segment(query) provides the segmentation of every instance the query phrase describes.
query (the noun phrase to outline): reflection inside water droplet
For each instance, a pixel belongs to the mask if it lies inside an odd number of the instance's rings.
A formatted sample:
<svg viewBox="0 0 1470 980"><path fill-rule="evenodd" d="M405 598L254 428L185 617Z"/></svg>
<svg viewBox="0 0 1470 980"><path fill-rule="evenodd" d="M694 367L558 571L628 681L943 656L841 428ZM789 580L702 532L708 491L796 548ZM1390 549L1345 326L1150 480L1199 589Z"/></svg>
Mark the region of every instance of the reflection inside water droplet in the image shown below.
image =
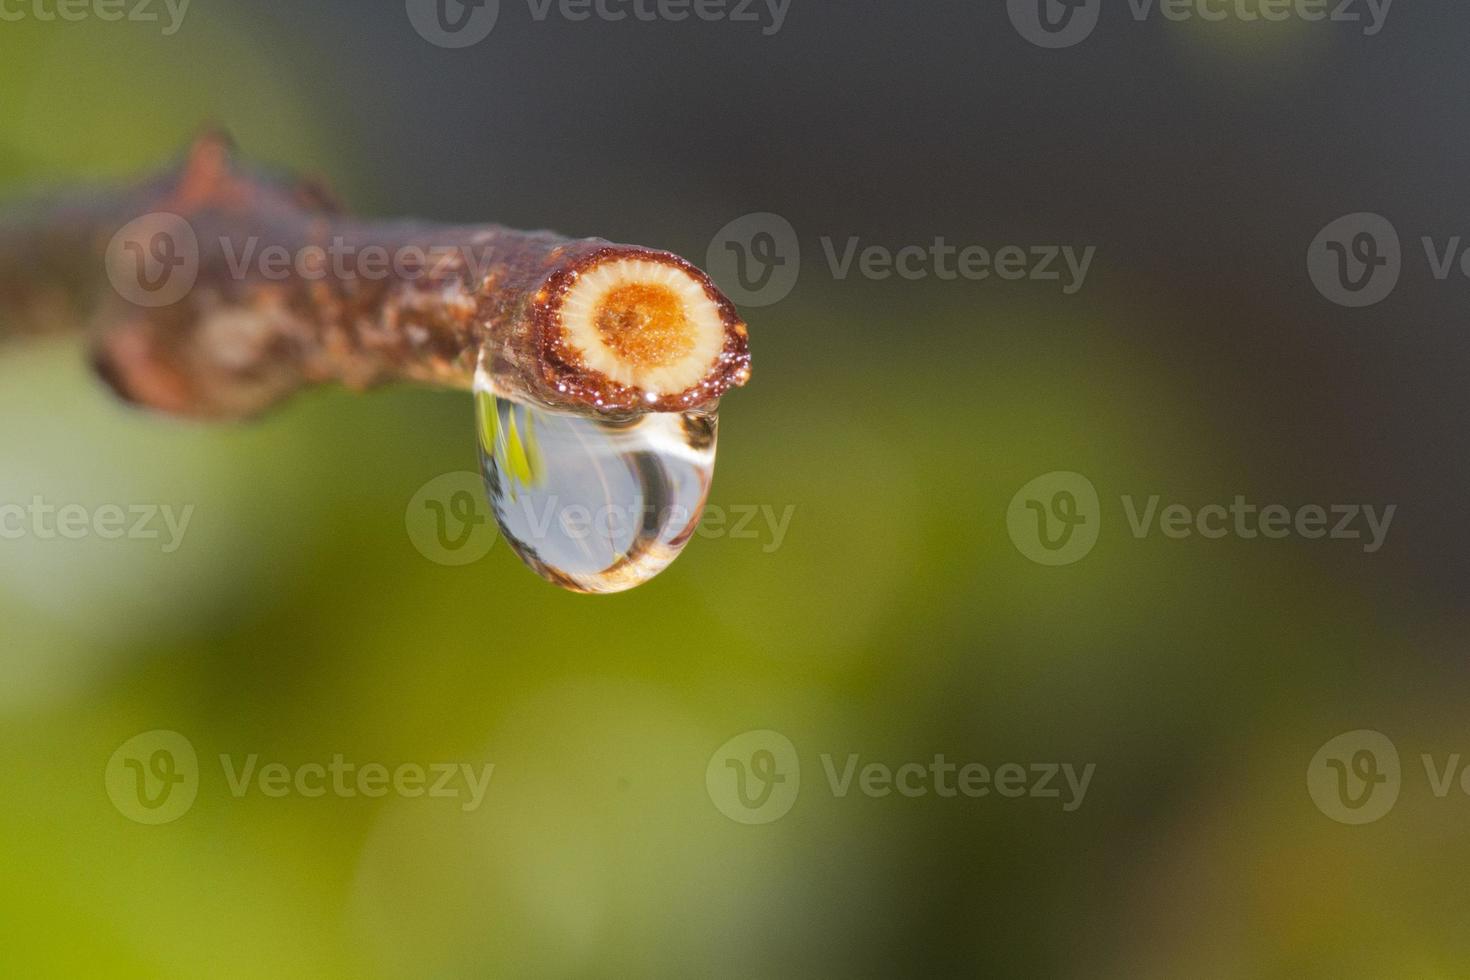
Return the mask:
<svg viewBox="0 0 1470 980"><path fill-rule="evenodd" d="M698 525L708 493L715 459L717 418L713 413L654 413L615 421L530 405L498 393L483 371L474 391L481 463L489 498L506 540L529 566L549 581L575 591L604 593L628 590L653 578L679 555Z"/></svg>

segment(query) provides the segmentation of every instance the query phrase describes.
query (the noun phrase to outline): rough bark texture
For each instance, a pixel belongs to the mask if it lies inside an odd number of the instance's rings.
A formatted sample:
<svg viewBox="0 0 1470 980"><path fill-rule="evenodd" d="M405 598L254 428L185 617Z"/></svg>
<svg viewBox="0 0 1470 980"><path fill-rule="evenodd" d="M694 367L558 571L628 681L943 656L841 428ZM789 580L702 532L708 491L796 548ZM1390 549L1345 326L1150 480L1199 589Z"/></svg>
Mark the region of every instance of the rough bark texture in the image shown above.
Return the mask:
<svg viewBox="0 0 1470 980"><path fill-rule="evenodd" d="M125 399L168 413L203 418L243 418L259 414L306 385L335 381L359 390L399 379L467 389L482 359L509 390L554 406L613 414L705 408L750 376L746 329L733 307L706 276L673 254L592 239L572 240L546 232L519 232L497 226L444 227L411 223L368 223L347 219L320 184L266 180L237 166L229 139L209 133L197 140L179 169L130 188L35 202L0 218L0 336L54 331L86 319L96 371ZM635 257L675 268L695 278L718 310L725 332L724 349L699 383L682 392L653 392L615 383L586 367L559 328L559 303L581 274L597 264Z"/></svg>

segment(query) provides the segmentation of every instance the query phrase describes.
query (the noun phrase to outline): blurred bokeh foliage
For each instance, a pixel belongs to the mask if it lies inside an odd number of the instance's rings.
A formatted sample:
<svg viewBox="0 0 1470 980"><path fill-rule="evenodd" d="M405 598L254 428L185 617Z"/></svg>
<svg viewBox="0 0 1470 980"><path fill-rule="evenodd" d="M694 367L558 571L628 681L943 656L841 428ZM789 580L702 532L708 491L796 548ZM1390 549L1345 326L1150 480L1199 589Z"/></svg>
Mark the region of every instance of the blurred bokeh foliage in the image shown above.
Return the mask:
<svg viewBox="0 0 1470 980"><path fill-rule="evenodd" d="M796 508L785 540L699 539L667 574L633 593L598 600L564 594L530 575L503 545L464 569L425 561L404 531L404 505L428 479L477 465L469 396L398 388L365 396L318 390L253 426L200 427L138 414L114 403L87 374L79 340L5 349L0 360L0 500L193 505L184 546L166 555L152 541L0 541L0 971L13 976L790 976L939 975L1451 977L1470 971L1462 876L1466 800L1438 800L1410 774L1395 817L1367 829L1336 825L1312 807L1302 777L1316 747L1340 730L1391 729L1414 770L1419 746L1446 754L1463 748L1463 615L1422 583L1435 559L1292 542L1133 540L1116 505L1122 493L1187 501L1356 499L1385 490L1382 475L1259 436L1307 394L1265 385L1182 293L1124 245L1107 252L1081 301L1030 286L832 282L813 253L798 292L771 310L750 310L756 375L723 409L714 503ZM566 111L549 87L591 41L548 33L532 54L506 52L530 27L511 24L479 53L453 58L414 37L396 9L372 18L342 4L299 14L201 1L176 37L131 24L0 24L0 180L7 194L41 183L123 177L168 160L205 121L227 123L251 156L329 174L348 199L375 211L538 224L671 246L701 261L708 236L731 216L790 203L760 199L766 179L704 171L640 143L637 104L616 107L624 131ZM1098 766L1086 805L1073 814L1042 801L833 798L816 761L822 752L871 760L1067 761ZM484 807L466 814L451 800L232 797L216 760L255 753L265 762L490 760L496 769ZM1021 484L1053 469L1088 474L1111 520L1094 555L1069 569L1030 565L1007 540L1005 507ZM790 816L764 828L736 825L712 806L703 781L710 754L736 732L780 730L802 750L803 794ZM103 793L102 768L120 742L151 728L186 733L201 757L200 796L185 818L158 828L124 821ZM420 147L423 105L450 100L433 118L507 133L477 182L450 138ZM1231 60L1212 34L1198 70L1220 102L1266 98L1216 66ZM817 117L833 91L781 107L777 134ZM746 122L722 102L724 125L759 132L761 81L750 81ZM518 152L553 175L528 187L501 175ZM740 64L724 39L699 47L716 77ZM401 73L408 92L359 88L381 63ZM690 156L718 153L719 130L692 121ZM887 149L899 183L922 179L898 138ZM780 66L800 56L782 36L757 55ZM1009 212L1005 235L1045 238ZM771 138L769 167L800 167ZM1319 437L1350 456L1348 427ZM902 227L878 194L867 205Z"/></svg>

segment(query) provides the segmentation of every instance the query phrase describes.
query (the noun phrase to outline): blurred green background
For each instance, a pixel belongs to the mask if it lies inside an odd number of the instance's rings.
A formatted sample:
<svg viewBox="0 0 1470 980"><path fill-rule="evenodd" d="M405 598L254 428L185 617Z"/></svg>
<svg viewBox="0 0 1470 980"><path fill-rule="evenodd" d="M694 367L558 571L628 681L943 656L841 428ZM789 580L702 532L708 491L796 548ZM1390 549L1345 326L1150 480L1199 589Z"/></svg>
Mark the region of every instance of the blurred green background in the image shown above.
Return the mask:
<svg viewBox="0 0 1470 980"><path fill-rule="evenodd" d="M1092 40L1046 52L1018 37L1001 4L794 4L780 33L735 23L538 22L508 0L490 38L458 52L425 42L398 5L194 2L177 34L133 22L0 22L0 191L129 176L171 160L206 121L228 125L248 157L326 175L359 213L546 228L670 248L701 264L718 229L750 211L783 214L802 238L801 281L787 300L749 311L755 378L726 400L712 504L795 509L785 539L697 538L671 570L638 591L603 599L565 594L532 576L502 543L465 568L427 561L405 530L405 507L428 480L477 466L469 396L412 389L310 392L254 426L198 427L121 408L89 377L78 340L4 348L0 361L0 502L194 506L184 542L0 539L0 973L30 977L814 977L818 976L1449 977L1470 975L1469 796L1436 793L1420 758L1467 757L1465 453L1466 282L1436 282L1413 254L1420 235L1470 234L1463 48L1470 12L1452 5L1396 7L1378 36L1340 24L1138 23L1110 7ZM1096 244L1099 258L1077 296L1042 283L834 279L819 241L873 244ZM1133 538L1118 502L1124 494L1167 502L1397 505L1385 548L1371 555L1351 541ZM484 805L467 813L455 799L234 796L219 757L302 766L340 755L357 764L494 763ZM1053 799L836 796L821 759L862 762L1096 765L1084 803L1069 813ZM1323 224L1356 210L1389 214L1407 242L1404 284L1372 310L1338 309L1313 291L1303 256ZM1033 565L1008 539L1006 508L1024 483L1059 469L1086 474L1104 501L1097 549L1068 568ZM1403 755L1399 805L1374 824L1346 826L1313 804L1306 773L1324 742L1358 728L1385 732ZM199 756L197 800L173 823L128 820L103 783L114 750L154 729L185 735ZM727 739L769 728L796 746L801 792L787 815L753 826L727 818L705 782Z"/></svg>

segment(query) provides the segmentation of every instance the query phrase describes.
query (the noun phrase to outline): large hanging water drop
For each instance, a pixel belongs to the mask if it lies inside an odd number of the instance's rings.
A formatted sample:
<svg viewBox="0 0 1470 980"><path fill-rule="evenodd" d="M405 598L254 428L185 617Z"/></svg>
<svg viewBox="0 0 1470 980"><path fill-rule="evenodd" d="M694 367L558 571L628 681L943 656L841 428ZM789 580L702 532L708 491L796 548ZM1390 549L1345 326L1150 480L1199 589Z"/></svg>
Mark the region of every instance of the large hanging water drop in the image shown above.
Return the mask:
<svg viewBox="0 0 1470 980"><path fill-rule="evenodd" d="M475 393L481 464L489 499L506 541L533 570L553 583L577 592L608 593L632 589L657 575L679 555L698 526L710 487L716 451L717 416L708 412L646 414L625 419L603 419L524 403L497 393L483 374Z"/></svg>

